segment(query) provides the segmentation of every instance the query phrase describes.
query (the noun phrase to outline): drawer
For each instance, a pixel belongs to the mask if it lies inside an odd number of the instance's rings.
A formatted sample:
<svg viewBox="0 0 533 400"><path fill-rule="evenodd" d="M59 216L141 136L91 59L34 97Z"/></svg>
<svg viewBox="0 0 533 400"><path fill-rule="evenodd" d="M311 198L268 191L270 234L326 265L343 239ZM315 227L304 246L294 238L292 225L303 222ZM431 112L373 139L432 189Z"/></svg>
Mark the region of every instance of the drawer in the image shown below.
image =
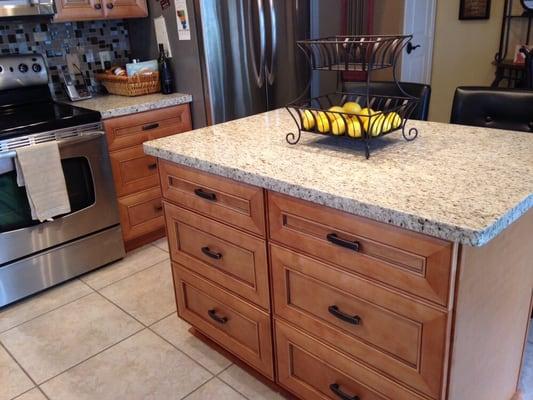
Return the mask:
<svg viewBox="0 0 533 400"><path fill-rule="evenodd" d="M273 380L273 363L271 325L269 314L257 308L173 262L173 268L179 316L188 322L204 334L269 378Z"/></svg>
<svg viewBox="0 0 533 400"><path fill-rule="evenodd" d="M455 247L452 243L395 227L275 193L268 192L270 238L285 245L338 265L350 271L359 273L382 283L447 307L449 301L451 281L454 270L452 263Z"/></svg>
<svg viewBox="0 0 533 400"><path fill-rule="evenodd" d="M160 161L161 184L164 198L176 204L195 211L225 223L261 236L265 238L265 211L263 189L218 176L210 174L169 162Z"/></svg>
<svg viewBox="0 0 533 400"><path fill-rule="evenodd" d="M245 298L268 310L270 306L266 245L265 241L210 219L165 202L165 213L172 260L220 285L236 294Z"/></svg>
<svg viewBox="0 0 533 400"><path fill-rule="evenodd" d="M146 141L163 137L187 131L192 129L190 112L187 104L176 106L120 117L104 120L103 123L108 143L109 150L112 151L134 146L139 145Z"/></svg>
<svg viewBox="0 0 533 400"><path fill-rule="evenodd" d="M130 240L160 230L164 229L165 224L162 203L161 192L159 186L154 188L124 197L118 199L119 210L124 240Z"/></svg>
<svg viewBox="0 0 533 400"><path fill-rule="evenodd" d="M110 155L112 169L117 196L121 197L130 194L159 185L159 179L157 165L157 159L151 156L146 156L141 145L130 148L111 152Z"/></svg>
<svg viewBox="0 0 533 400"><path fill-rule="evenodd" d="M421 400L424 398L396 384L392 381L361 364L350 359L330 347L323 344L304 333L276 319L275 325L278 383L302 399L309 400L349 400L353 399L368 400Z"/></svg>
<svg viewBox="0 0 533 400"><path fill-rule="evenodd" d="M336 268L271 244L272 287L274 298L274 315L288 321L353 357L433 398L440 398L444 372L448 314L435 308L414 301Z"/></svg>

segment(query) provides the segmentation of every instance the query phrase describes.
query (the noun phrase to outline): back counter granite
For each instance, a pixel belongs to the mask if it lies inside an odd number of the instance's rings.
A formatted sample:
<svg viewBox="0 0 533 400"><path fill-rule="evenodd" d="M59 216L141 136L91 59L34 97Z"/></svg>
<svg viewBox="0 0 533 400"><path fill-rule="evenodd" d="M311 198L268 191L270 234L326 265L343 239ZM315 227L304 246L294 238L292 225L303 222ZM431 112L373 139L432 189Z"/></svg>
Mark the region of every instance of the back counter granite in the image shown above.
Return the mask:
<svg viewBox="0 0 533 400"><path fill-rule="evenodd" d="M414 142L405 142L399 132L371 142L371 158L366 161L363 147L353 140L305 133L297 145L289 145L284 137L295 130L295 124L285 109L270 112L145 143L145 152L160 159L161 164L172 163L199 171L265 189L267 206L275 192L309 202L316 207L345 211L347 220L353 215L385 224L383 232L390 228L389 244L406 231L405 250L418 236L409 236L409 231L420 233L450 250L449 263L442 264L442 281L435 280L428 257L421 272L403 271L402 284L408 283L414 273L434 287L446 287L447 297L440 304L430 301L430 307L443 312L446 329L444 350L437 350L435 337L429 344L420 339L419 366L412 366L424 377L400 382L421 391L423 397L452 400L475 399L509 400L516 392L532 304L533 282L533 134L425 122L409 121L407 127L417 127L420 135ZM273 336L283 335L284 325L299 324L277 314L281 294L271 285ZM433 378L425 374L426 344L442 356L441 373L436 372ZM278 358L277 382L301 397L295 375L287 379ZM267 210L266 245L270 252L283 244L276 240ZM387 286L387 276L378 279L367 271L365 276ZM330 262L323 254L294 255L306 259L309 255ZM394 375L398 369L381 369L384 376ZM426 300L416 298L412 304L429 304ZM403 298L411 296L405 290L397 293ZM404 398L397 391L392 398ZM426 331L429 320L421 324ZM171 248L179 249L179 244L171 244ZM319 340L321 334L310 332Z"/></svg>

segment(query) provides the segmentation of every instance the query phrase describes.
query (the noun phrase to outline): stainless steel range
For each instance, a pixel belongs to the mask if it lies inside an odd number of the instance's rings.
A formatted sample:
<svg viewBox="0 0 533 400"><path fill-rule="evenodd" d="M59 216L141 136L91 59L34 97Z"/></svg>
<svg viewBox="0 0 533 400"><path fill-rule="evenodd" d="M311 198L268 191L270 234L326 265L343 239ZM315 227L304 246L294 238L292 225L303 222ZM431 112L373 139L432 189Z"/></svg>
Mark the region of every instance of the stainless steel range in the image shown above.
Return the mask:
<svg viewBox="0 0 533 400"><path fill-rule="evenodd" d="M0 57L0 307L91 270L124 257L124 250L113 182L105 137L100 120L100 113L53 101L48 86L48 75L43 58L39 55ZM18 187L14 160L16 156L15 149L22 146L30 146L48 141L57 141L70 204L71 212L44 223L32 219L29 205L24 187Z"/></svg>

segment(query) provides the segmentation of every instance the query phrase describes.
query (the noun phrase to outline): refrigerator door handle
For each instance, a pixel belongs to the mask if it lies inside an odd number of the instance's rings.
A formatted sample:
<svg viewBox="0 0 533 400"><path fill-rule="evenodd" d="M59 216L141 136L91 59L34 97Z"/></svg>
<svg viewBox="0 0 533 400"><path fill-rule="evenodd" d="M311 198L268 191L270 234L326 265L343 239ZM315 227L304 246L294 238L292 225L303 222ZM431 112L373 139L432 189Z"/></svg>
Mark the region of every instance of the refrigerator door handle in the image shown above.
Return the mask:
<svg viewBox="0 0 533 400"><path fill-rule="evenodd" d="M249 50L251 55L253 71L257 86L260 88L264 87L265 75L264 77L266 50L266 39L265 18L263 0L257 0L259 24L260 58L259 67L256 61L255 54L256 56L255 45L255 36L253 30L253 24L252 9L251 4L248 8L248 36Z"/></svg>
<svg viewBox="0 0 533 400"><path fill-rule="evenodd" d="M274 71L278 48L277 25L277 14L274 0L269 0L270 21L271 31L271 54L270 65L265 65L266 73L265 71L268 84L271 85L273 84L275 79L275 75Z"/></svg>

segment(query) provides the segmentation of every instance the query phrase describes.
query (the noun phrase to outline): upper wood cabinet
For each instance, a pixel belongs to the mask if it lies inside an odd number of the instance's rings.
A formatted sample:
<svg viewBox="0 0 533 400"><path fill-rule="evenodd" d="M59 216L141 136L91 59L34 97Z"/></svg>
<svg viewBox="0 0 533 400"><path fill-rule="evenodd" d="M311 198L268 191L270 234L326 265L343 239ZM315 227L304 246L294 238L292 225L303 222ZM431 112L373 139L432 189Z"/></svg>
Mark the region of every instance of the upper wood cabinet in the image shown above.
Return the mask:
<svg viewBox="0 0 533 400"><path fill-rule="evenodd" d="M146 0L56 0L55 4L57 9L54 19L55 22L66 21L92 20L99 19L115 19L144 17L148 15Z"/></svg>

